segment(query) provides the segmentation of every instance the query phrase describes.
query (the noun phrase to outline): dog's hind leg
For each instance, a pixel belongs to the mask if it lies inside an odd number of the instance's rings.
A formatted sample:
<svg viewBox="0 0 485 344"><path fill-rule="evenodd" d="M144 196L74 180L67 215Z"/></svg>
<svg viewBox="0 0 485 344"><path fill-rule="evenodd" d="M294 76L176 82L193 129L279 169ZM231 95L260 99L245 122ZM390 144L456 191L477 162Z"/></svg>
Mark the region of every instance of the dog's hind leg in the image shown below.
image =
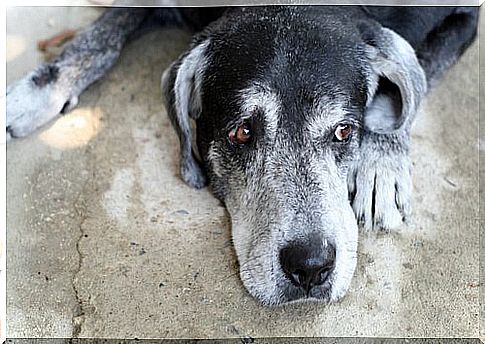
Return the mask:
<svg viewBox="0 0 485 344"><path fill-rule="evenodd" d="M107 10L98 20L81 32L70 42L65 46L61 55L51 62L41 65L33 71L7 88L6 103L6 118L7 140L12 137L21 137L26 136L58 115L67 111L76 105L78 97L82 91L105 74L115 63L126 40L140 25L146 17L149 10L140 8L113 8Z"/></svg>
<svg viewBox="0 0 485 344"><path fill-rule="evenodd" d="M477 34L479 11L479 7L458 7L436 28L428 34L425 40L416 50L418 59L425 72L429 86L433 86L440 78L447 69L453 65L474 40Z"/></svg>

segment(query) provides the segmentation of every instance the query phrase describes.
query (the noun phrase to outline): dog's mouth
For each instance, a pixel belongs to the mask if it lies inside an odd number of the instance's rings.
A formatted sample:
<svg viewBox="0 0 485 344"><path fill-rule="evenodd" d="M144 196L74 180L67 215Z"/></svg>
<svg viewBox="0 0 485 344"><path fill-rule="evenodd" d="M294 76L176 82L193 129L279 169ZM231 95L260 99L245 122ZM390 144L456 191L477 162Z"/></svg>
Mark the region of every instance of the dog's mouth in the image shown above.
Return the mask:
<svg viewBox="0 0 485 344"><path fill-rule="evenodd" d="M329 284L325 286L320 286L316 288L312 288L310 292L306 292L303 290L292 292L288 295L286 299L287 299L284 303L310 302L324 302L326 303L331 301L331 285Z"/></svg>
<svg viewBox="0 0 485 344"><path fill-rule="evenodd" d="M302 285L291 280L284 292L284 297L281 304L287 303L306 302L331 302L331 290L332 288L331 273L326 279L319 283L314 283L312 284Z"/></svg>
<svg viewBox="0 0 485 344"><path fill-rule="evenodd" d="M261 279L260 276L256 277L249 269L242 269L240 272L241 279L248 292L262 304L268 306L278 306L291 303L310 302L321 302L326 303L335 301L332 297L332 291L334 275L334 270L322 273L324 276L316 280L310 281L307 279L298 281L297 277L287 277L283 271L279 271L272 276L274 280L269 284L267 279Z"/></svg>

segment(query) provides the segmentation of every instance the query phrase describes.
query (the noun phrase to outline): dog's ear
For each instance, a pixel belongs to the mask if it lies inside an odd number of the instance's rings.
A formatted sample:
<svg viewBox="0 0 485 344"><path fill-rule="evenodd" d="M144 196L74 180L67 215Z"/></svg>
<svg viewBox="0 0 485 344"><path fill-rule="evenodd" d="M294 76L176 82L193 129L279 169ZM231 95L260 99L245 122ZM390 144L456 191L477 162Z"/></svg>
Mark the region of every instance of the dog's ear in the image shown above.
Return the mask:
<svg viewBox="0 0 485 344"><path fill-rule="evenodd" d="M163 73L161 84L165 104L170 120L176 131L180 141L181 155L180 166L182 178L186 183L195 188L203 188L206 184L206 177L202 166L197 157L197 147L194 139L195 133L193 126L194 121L198 118L201 112L201 81L206 57L205 52L208 44L208 40L195 46L190 50L184 54Z"/></svg>
<svg viewBox="0 0 485 344"><path fill-rule="evenodd" d="M406 40L394 31L376 24L362 23L358 26L366 46L366 52L370 62L369 88L367 106L364 116L365 126L372 131L379 133L390 133L408 126L413 120L421 101L427 90L427 83L425 74L419 63L414 50Z"/></svg>

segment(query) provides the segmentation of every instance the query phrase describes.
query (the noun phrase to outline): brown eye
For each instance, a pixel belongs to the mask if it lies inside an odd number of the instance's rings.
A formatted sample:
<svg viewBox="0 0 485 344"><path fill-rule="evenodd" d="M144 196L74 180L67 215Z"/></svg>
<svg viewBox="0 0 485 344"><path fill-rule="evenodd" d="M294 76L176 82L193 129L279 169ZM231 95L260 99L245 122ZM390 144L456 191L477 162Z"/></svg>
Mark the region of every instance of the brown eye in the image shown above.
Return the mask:
<svg viewBox="0 0 485 344"><path fill-rule="evenodd" d="M343 142L347 142L350 138L352 131L352 126L347 124L340 124L342 125L338 125L335 131L334 137L334 141Z"/></svg>
<svg viewBox="0 0 485 344"><path fill-rule="evenodd" d="M246 121L245 122L234 130L232 130L229 134L229 138L231 142L236 144L243 145L250 143L252 138L252 127L250 122Z"/></svg>

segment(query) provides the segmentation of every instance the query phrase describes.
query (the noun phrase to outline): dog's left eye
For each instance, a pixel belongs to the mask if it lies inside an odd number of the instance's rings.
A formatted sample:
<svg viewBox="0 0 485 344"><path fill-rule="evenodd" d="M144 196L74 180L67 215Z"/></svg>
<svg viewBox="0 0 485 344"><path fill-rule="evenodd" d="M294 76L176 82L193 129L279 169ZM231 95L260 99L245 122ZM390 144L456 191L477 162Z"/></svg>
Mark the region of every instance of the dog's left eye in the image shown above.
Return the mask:
<svg viewBox="0 0 485 344"><path fill-rule="evenodd" d="M348 142L351 137L351 136L353 129L351 125L349 124L341 124L336 127L334 135L334 141L339 142Z"/></svg>
<svg viewBox="0 0 485 344"><path fill-rule="evenodd" d="M252 126L250 122L246 121L238 127L234 129L229 132L229 138L231 142L236 144L243 145L249 144L251 142L253 134L252 131Z"/></svg>

